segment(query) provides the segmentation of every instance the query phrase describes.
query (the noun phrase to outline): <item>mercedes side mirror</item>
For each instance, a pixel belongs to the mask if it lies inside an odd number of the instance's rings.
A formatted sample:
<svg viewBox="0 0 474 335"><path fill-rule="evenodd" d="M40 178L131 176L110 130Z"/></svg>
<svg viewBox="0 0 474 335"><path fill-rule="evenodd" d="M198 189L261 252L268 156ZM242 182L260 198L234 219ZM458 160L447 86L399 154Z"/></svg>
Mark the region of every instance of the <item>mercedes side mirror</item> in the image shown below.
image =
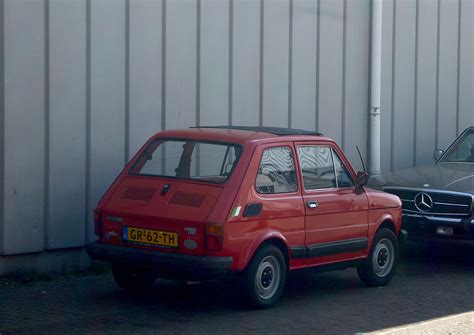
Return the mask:
<svg viewBox="0 0 474 335"><path fill-rule="evenodd" d="M433 152L433 158L434 162L437 162L440 158L444 152L443 150L439 149L435 149Z"/></svg>

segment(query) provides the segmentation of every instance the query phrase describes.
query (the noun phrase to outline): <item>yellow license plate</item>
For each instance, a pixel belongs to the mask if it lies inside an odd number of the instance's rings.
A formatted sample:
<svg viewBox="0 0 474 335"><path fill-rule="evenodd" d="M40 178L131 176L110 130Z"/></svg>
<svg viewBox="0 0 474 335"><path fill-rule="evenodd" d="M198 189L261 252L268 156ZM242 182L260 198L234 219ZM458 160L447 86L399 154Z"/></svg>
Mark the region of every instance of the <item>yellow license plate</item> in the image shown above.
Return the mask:
<svg viewBox="0 0 474 335"><path fill-rule="evenodd" d="M178 234L173 232L162 231L131 227L123 227L123 235L122 237L124 241L129 242L144 244L156 245L170 247L178 247Z"/></svg>

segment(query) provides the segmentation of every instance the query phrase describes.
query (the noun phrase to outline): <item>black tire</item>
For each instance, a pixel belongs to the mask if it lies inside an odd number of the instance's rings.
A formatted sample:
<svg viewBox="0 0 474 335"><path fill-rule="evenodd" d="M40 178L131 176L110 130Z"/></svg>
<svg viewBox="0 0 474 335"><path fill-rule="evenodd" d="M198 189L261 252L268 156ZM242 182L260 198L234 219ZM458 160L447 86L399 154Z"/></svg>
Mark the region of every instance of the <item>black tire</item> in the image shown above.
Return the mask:
<svg viewBox="0 0 474 335"><path fill-rule="evenodd" d="M112 273L115 280L119 287L128 291L137 293L146 291L150 289L153 285L157 278L157 275L153 272L142 269L133 269L133 268L121 265L113 264L112 267Z"/></svg>
<svg viewBox="0 0 474 335"><path fill-rule="evenodd" d="M270 244L266 244L259 248L250 262L247 268L243 273L242 280L242 285L243 293L247 303L252 307L261 308L268 308L273 306L279 299L285 286L287 273L287 267L285 259L280 249L275 246Z"/></svg>
<svg viewBox="0 0 474 335"><path fill-rule="evenodd" d="M399 247L397 238L392 230L385 228L381 228L377 232L372 243L371 249L367 258L362 264L358 266L357 271L360 279L368 286L374 287L383 286L389 283L395 274L399 259Z"/></svg>

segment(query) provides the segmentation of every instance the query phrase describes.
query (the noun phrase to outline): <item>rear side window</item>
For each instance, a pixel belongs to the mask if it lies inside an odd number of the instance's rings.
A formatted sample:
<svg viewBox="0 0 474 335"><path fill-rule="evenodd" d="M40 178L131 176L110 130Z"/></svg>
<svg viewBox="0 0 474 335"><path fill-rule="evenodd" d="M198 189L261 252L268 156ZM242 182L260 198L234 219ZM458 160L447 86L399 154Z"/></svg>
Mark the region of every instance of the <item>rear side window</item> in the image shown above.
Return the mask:
<svg viewBox="0 0 474 335"><path fill-rule="evenodd" d="M336 177L334 169L334 165L332 153L330 147L318 146L298 146L298 153L303 179L304 188L307 190L333 188L337 187Z"/></svg>
<svg viewBox="0 0 474 335"><path fill-rule="evenodd" d="M256 189L258 193L267 194L288 193L297 191L297 185L294 161L292 151L289 147L284 146L282 147L274 147L265 149L263 152L256 179Z"/></svg>
<svg viewBox="0 0 474 335"><path fill-rule="evenodd" d="M211 142L202 142L190 140L157 140L150 144L131 169L128 174L135 175L142 175L196 180L208 182L222 183L230 176L236 165L242 151L240 145Z"/></svg>

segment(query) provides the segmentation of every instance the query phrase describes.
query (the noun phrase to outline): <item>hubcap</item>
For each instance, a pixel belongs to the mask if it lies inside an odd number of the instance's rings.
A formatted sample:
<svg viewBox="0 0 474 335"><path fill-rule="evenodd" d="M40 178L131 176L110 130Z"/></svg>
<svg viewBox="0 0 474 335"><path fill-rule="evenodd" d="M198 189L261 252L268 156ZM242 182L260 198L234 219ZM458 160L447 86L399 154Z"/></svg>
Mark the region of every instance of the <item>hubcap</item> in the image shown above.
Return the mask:
<svg viewBox="0 0 474 335"><path fill-rule="evenodd" d="M256 272L255 281L256 292L261 299L268 299L272 298L277 291L280 283L281 270L280 265L277 259L273 256L266 256L259 265Z"/></svg>
<svg viewBox="0 0 474 335"><path fill-rule="evenodd" d="M271 267L267 266L264 270L261 277L261 283L264 288L268 288L271 284L273 279L273 272Z"/></svg>
<svg viewBox="0 0 474 335"><path fill-rule="evenodd" d="M394 249L393 245L391 241L387 239L381 239L375 247L372 259L373 267L376 275L380 277L384 277L389 274L392 269L394 262Z"/></svg>

